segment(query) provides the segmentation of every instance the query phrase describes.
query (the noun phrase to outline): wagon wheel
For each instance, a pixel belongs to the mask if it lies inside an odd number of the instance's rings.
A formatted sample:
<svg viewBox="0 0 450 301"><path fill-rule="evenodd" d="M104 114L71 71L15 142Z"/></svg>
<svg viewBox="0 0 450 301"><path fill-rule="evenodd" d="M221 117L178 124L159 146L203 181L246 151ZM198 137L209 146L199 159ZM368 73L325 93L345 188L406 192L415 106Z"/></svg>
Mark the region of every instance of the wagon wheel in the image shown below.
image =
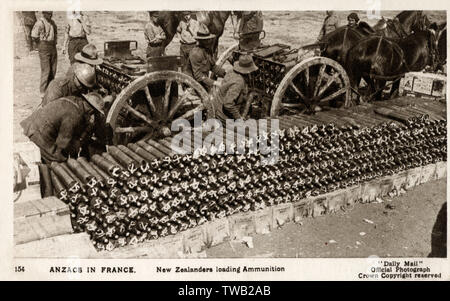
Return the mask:
<svg viewBox="0 0 450 301"><path fill-rule="evenodd" d="M107 115L106 122L111 128L113 144L124 144L142 139L144 137L150 138L155 137L168 136L172 135L171 128L171 124L176 120L184 119L192 121L195 113L201 111L204 113L210 110L208 103L208 94L200 84L190 77L182 73L174 71L158 71L149 73L137 78L126 87L116 98ZM182 85L186 88L183 93Z"/></svg>
<svg viewBox="0 0 450 301"><path fill-rule="evenodd" d="M343 67L334 60L324 57L313 57L302 61L289 70L281 81L275 93L273 98L270 112L270 116L277 116L285 114L311 113L326 106L337 107L348 107L352 105L351 98L351 88L349 79Z"/></svg>
<svg viewBox="0 0 450 301"><path fill-rule="evenodd" d="M239 43L235 43L237 44L234 44L225 50L219 57L216 63L217 66L222 67L226 64L228 60L232 55L234 51L238 50L239 46Z"/></svg>

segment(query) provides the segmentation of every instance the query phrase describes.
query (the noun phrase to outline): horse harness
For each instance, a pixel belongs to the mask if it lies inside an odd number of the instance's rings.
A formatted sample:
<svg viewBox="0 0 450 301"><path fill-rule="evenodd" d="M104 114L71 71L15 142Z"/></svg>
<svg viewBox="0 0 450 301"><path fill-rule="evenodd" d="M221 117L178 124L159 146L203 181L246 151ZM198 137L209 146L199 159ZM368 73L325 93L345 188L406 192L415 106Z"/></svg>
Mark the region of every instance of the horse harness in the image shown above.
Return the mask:
<svg viewBox="0 0 450 301"><path fill-rule="evenodd" d="M381 46L382 41L384 40L393 47L394 50L400 55L402 64L406 69L407 71L403 73L396 75L386 76L378 75L374 73L373 72L373 65L371 68L369 75L372 78L389 80L393 80L404 75L405 73L410 72L410 69L405 59L404 51L402 50L400 46L393 42L386 39L382 36L380 36L379 39L376 50L375 54L375 58L378 57L378 56Z"/></svg>

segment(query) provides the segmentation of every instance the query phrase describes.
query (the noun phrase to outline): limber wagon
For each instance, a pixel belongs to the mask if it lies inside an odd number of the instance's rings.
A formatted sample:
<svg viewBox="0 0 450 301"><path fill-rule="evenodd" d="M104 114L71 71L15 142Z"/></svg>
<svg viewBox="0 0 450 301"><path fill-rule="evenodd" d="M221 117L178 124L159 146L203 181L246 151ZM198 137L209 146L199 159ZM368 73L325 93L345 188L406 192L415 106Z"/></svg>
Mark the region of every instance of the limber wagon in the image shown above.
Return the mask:
<svg viewBox="0 0 450 301"><path fill-rule="evenodd" d="M107 115L106 124L111 128L112 144L126 143L138 140L143 137L158 137L171 136L171 124L178 119L192 119L196 112L203 111L205 118L211 110L209 96L203 87L191 77L178 71L180 57L170 56L150 59L147 66L143 60L133 55L131 51L136 48L134 41L105 42L105 62L98 67L98 83L111 93L118 94ZM336 61L323 57L310 57L299 61L298 50L282 44L274 44L256 48L249 51L241 51L237 45L231 47L223 53L216 64L222 66L228 62L234 63L242 53L251 53L259 70L250 76L249 93L246 104L241 108L242 115L256 119L288 114L311 113L323 106L346 107L351 105L350 84L345 71Z"/></svg>

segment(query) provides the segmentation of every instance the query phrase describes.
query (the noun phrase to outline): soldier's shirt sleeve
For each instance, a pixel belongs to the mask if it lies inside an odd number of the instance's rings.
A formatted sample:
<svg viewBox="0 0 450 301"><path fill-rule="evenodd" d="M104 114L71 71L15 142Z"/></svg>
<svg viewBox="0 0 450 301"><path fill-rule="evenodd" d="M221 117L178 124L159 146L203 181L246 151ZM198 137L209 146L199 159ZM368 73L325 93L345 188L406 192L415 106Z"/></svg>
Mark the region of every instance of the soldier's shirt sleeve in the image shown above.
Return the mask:
<svg viewBox="0 0 450 301"><path fill-rule="evenodd" d="M91 22L88 16L83 15L81 19L82 19L82 23L83 29L84 29L86 34L89 35L90 35L92 31L91 28Z"/></svg>
<svg viewBox="0 0 450 301"><path fill-rule="evenodd" d="M152 27L149 23L147 23L144 29L144 33L147 43L155 43L155 34Z"/></svg>
<svg viewBox="0 0 450 301"><path fill-rule="evenodd" d="M232 85L228 89L227 93L224 98L223 109L230 115L235 119L238 119L242 117L240 113L240 105L236 104L237 100L240 96L244 88L244 86L240 83L236 83Z"/></svg>
<svg viewBox="0 0 450 301"><path fill-rule="evenodd" d="M43 26L42 21L38 20L34 25L31 34L32 38L39 39L40 37L40 35L43 29Z"/></svg>
<svg viewBox="0 0 450 301"><path fill-rule="evenodd" d="M79 115L77 116L70 116L67 118L62 118L61 123L59 129L58 136L55 143L58 148L62 149L66 149L69 145L72 139L74 134L74 130L78 125L81 121L81 116Z"/></svg>
<svg viewBox="0 0 450 301"><path fill-rule="evenodd" d="M177 31L180 35L186 28L186 23L182 21L181 21L178 26L177 29Z"/></svg>
<svg viewBox="0 0 450 301"><path fill-rule="evenodd" d="M214 64L212 70L213 73L219 77L223 77L227 74L226 73L225 69L219 66Z"/></svg>
<svg viewBox="0 0 450 301"><path fill-rule="evenodd" d="M190 52L189 59L191 64L193 76L196 81L201 82L205 84L209 87L213 87L214 81L208 77L208 73L209 71L207 67L208 63L208 58L204 56L202 52L198 51L194 50Z"/></svg>

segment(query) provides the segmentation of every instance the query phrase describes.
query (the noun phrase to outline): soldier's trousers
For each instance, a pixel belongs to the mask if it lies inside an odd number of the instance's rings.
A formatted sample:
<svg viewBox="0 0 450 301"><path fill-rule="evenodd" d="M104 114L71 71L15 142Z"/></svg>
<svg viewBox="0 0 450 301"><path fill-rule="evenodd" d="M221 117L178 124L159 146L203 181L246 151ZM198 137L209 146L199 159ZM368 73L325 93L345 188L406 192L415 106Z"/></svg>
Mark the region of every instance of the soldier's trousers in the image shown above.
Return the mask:
<svg viewBox="0 0 450 301"><path fill-rule="evenodd" d="M189 58L189 54L191 50L195 47L195 43L191 44L180 44L180 52L182 67L182 71L185 73L187 73L187 69Z"/></svg>
<svg viewBox="0 0 450 301"><path fill-rule="evenodd" d="M69 38L68 47L67 51L70 63L71 64L73 64L75 60L74 57L76 53L81 52L84 46L88 44L88 41L86 37L82 37L84 38Z"/></svg>
<svg viewBox="0 0 450 301"><path fill-rule="evenodd" d="M57 51L55 43L41 41L38 48L39 52L40 64L41 68L40 91L41 95L44 94L49 84L55 77L57 69Z"/></svg>

